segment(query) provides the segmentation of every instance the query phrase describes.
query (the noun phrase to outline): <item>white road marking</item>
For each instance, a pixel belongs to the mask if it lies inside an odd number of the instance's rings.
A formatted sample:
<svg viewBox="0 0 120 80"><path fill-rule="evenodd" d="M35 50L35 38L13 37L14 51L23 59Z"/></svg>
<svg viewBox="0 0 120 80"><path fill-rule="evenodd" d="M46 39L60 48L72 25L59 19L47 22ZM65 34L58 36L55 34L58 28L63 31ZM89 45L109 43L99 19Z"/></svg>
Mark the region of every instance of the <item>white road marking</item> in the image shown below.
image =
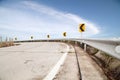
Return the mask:
<svg viewBox="0 0 120 80"><path fill-rule="evenodd" d="M53 80L55 76L58 72L60 68L60 67L64 62L67 56L69 50L69 46L67 44L67 52L63 54L63 55L57 63L50 72L43 80Z"/></svg>

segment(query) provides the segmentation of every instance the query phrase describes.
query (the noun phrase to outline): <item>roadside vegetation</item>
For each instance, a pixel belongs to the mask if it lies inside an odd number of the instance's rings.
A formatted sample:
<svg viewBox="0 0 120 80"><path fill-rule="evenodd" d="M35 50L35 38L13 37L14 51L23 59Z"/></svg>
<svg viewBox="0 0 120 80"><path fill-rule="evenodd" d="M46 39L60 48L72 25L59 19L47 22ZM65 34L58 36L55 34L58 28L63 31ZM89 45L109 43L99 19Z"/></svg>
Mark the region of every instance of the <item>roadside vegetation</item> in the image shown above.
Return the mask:
<svg viewBox="0 0 120 80"><path fill-rule="evenodd" d="M12 38L7 38L7 36L5 40L2 39L2 37L0 37L0 48L4 47L13 46L14 46L14 42Z"/></svg>

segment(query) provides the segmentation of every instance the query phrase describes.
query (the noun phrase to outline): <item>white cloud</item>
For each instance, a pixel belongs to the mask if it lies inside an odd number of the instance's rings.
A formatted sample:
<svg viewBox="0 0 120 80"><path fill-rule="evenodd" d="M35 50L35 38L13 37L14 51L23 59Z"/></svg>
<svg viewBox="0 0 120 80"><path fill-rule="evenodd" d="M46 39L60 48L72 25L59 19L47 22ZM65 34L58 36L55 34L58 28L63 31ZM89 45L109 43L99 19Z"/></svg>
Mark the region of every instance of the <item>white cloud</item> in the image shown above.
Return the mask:
<svg viewBox="0 0 120 80"><path fill-rule="evenodd" d="M61 19L61 20L67 22L65 21L69 21L77 24L84 23L85 23L89 31L90 31L94 34L98 34L99 32L98 26L95 26L97 25L93 23L78 16L74 14L61 12L49 7L44 5L40 5L36 3L30 2L26 2L25 0L24 4L30 8L41 13L49 15L56 18Z"/></svg>
<svg viewBox="0 0 120 80"><path fill-rule="evenodd" d="M16 8L12 9L13 8L8 8L0 7L0 18L1 16L0 23L0 28L3 28L8 30L17 31L17 34L13 33L16 35L17 35L19 31L22 32L23 36L22 34L23 37L27 32L34 35L40 35L36 33L49 33L54 35L54 37L62 37L61 34L62 32L66 31L68 33L68 37L79 37L80 33L78 31L78 25L81 23L85 23L86 25L86 32L83 34L86 36L92 36L99 33L100 32L97 25L89 21L84 19L77 15L71 13L67 13L53 9L53 8L40 4L30 1L24 1L21 3L22 5L15 6L21 8L21 10ZM24 10L25 8L25 12Z"/></svg>

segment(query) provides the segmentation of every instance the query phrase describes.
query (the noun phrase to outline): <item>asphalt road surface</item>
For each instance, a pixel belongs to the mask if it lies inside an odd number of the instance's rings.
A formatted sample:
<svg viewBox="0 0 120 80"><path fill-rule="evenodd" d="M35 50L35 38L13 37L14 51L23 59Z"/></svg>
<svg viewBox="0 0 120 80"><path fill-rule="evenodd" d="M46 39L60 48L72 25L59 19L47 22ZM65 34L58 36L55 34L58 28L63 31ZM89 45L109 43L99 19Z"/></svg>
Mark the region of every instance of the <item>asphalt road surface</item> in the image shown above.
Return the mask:
<svg viewBox="0 0 120 80"><path fill-rule="evenodd" d="M0 80L80 80L80 78L83 80L108 80L104 73L98 65L91 59L87 53L82 50L79 46L75 45L74 46L59 42L31 42L27 43L20 43L20 45L16 46L15 46L0 48ZM76 56L75 54L77 54L79 65L80 63L80 74ZM81 72L81 77L80 75Z"/></svg>
<svg viewBox="0 0 120 80"><path fill-rule="evenodd" d="M67 49L67 45L65 43L53 42L32 42L28 43L20 43L22 44L18 46L14 46L8 47L0 48L0 80L40 80L44 79L47 75L49 73L59 60L66 51Z"/></svg>

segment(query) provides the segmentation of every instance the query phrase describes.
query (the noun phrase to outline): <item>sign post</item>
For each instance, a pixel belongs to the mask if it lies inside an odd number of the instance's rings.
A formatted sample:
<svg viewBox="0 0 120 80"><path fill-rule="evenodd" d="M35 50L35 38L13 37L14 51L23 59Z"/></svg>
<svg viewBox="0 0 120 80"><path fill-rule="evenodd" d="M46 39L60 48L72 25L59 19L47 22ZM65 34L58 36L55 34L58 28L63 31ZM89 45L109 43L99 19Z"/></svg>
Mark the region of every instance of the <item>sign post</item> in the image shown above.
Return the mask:
<svg viewBox="0 0 120 80"><path fill-rule="evenodd" d="M31 41L33 41L33 36L31 36Z"/></svg>
<svg viewBox="0 0 120 80"><path fill-rule="evenodd" d="M50 35L47 35L47 38L50 38ZM49 40L46 41L49 42Z"/></svg>

